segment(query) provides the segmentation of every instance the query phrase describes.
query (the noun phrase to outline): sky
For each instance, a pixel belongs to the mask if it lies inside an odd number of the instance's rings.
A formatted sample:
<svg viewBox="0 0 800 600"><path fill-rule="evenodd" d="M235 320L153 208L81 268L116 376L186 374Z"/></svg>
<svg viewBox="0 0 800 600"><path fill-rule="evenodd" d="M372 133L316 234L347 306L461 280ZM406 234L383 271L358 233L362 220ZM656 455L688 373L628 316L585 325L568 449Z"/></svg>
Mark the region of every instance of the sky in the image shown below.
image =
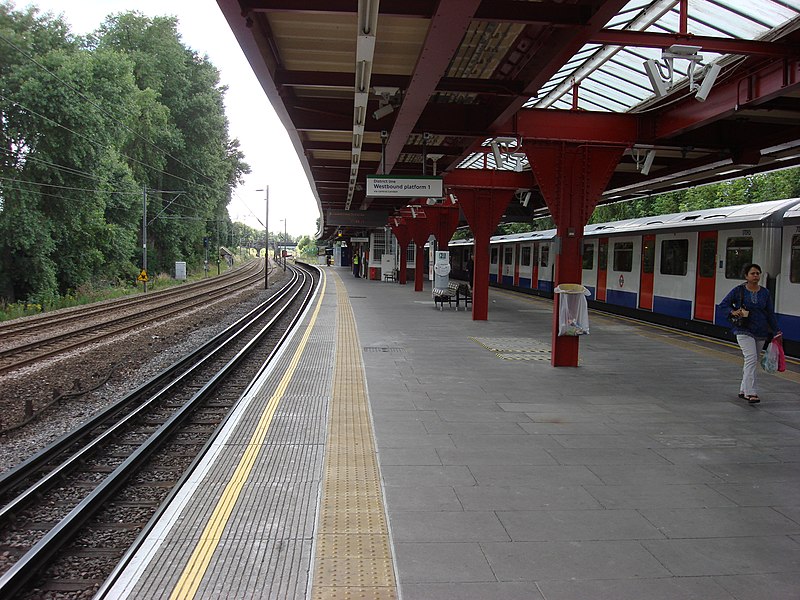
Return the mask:
<svg viewBox="0 0 800 600"><path fill-rule="evenodd" d="M0 0L20 10L29 5L37 6L41 11L64 15L74 34L84 34L95 30L108 15L135 10L148 16L176 16L179 22L178 29L183 44L208 59L220 71L221 83L227 87L225 106L230 128L229 135L240 140L240 147L252 171L235 191L228 209L232 219L261 230L265 219L265 191L258 191L269 185L269 228L271 232L287 231L290 236L315 235L318 207L303 169L286 132L259 84L215 0L18 0L14 1Z"/></svg>

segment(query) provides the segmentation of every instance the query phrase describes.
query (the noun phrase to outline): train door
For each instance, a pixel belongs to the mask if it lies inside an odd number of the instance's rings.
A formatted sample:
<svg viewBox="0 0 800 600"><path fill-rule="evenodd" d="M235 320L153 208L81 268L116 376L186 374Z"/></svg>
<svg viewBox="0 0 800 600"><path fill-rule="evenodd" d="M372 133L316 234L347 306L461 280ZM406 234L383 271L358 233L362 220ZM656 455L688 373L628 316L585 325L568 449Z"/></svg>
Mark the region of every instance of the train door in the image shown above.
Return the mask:
<svg viewBox="0 0 800 600"><path fill-rule="evenodd" d="M519 287L520 263L520 251L521 245L516 243L515 247L514 256L513 287Z"/></svg>
<svg viewBox="0 0 800 600"><path fill-rule="evenodd" d="M598 251L597 293L596 297L598 301L605 302L606 298L607 271L608 265L608 237L599 238Z"/></svg>
<svg viewBox="0 0 800 600"><path fill-rule="evenodd" d="M531 286L532 289L538 289L539 255L539 242L533 244L532 251L532 263Z"/></svg>
<svg viewBox="0 0 800 600"><path fill-rule="evenodd" d="M717 231L700 231L698 235L698 251L694 306L694 319L713 322L714 317L715 303L717 241Z"/></svg>
<svg viewBox="0 0 800 600"><path fill-rule="evenodd" d="M498 278L497 280L499 284L503 283L505 272L505 263L504 259L505 249L505 245L498 245Z"/></svg>
<svg viewBox="0 0 800 600"><path fill-rule="evenodd" d="M652 311L653 307L653 292L654 276L655 254L655 234L642 235L640 284L639 301L639 308Z"/></svg>

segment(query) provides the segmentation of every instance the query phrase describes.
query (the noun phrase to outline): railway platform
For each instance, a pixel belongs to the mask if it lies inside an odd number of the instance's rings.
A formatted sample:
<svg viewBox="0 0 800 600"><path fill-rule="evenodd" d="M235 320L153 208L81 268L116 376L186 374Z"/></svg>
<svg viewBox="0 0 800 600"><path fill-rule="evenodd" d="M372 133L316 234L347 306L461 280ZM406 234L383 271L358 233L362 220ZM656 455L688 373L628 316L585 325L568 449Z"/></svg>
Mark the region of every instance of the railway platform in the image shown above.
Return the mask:
<svg viewBox="0 0 800 600"><path fill-rule="evenodd" d="M737 398L742 357L729 345L591 312L591 334L581 338L578 368L552 368L549 359L552 306L548 301L491 289L488 321L472 321L469 310L436 309L429 289L415 293L412 285L352 278L347 270L327 267L324 291L305 315L305 326L227 421L217 439L136 552L101 593L106 598L399 598L406 600L461 600L678 599L729 600L798 598L800 578L800 371L795 363L781 375L758 374L762 404L752 406Z"/></svg>

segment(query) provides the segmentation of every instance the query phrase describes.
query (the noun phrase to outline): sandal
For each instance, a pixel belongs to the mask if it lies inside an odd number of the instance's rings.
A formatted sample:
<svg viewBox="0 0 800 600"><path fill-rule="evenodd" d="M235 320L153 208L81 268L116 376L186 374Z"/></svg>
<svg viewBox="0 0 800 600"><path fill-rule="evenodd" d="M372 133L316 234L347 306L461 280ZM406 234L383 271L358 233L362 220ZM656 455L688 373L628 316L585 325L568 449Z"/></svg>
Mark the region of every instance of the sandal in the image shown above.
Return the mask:
<svg viewBox="0 0 800 600"><path fill-rule="evenodd" d="M742 392L741 391L738 395L739 398L741 399L745 399L746 397L744 393Z"/></svg>
<svg viewBox="0 0 800 600"><path fill-rule="evenodd" d="M756 395L749 395L751 396L746 396L748 403L752 404L756 404L760 402L760 398Z"/></svg>

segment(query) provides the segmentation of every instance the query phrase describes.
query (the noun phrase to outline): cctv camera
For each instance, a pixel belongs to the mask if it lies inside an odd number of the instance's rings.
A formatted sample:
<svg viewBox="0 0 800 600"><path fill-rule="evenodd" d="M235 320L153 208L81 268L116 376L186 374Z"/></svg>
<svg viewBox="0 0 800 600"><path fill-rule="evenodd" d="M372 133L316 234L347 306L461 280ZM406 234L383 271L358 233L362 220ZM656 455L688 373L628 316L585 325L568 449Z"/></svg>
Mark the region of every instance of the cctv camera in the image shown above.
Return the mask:
<svg viewBox="0 0 800 600"><path fill-rule="evenodd" d="M390 104L385 105L380 107L374 111L373 116L376 120L378 120L390 114L394 111L394 107Z"/></svg>
<svg viewBox="0 0 800 600"><path fill-rule="evenodd" d="M711 64L709 67L696 93L695 97L698 101L702 102L706 100L719 74L721 67L719 64Z"/></svg>
<svg viewBox="0 0 800 600"><path fill-rule="evenodd" d="M668 82L665 82L662 78L661 72L657 60L652 59L644 61L645 71L650 81L656 96L661 97L666 96L669 89Z"/></svg>
<svg viewBox="0 0 800 600"><path fill-rule="evenodd" d="M381 130L380 135L381 139L384 140L388 139L389 135L388 131L386 130Z"/></svg>

